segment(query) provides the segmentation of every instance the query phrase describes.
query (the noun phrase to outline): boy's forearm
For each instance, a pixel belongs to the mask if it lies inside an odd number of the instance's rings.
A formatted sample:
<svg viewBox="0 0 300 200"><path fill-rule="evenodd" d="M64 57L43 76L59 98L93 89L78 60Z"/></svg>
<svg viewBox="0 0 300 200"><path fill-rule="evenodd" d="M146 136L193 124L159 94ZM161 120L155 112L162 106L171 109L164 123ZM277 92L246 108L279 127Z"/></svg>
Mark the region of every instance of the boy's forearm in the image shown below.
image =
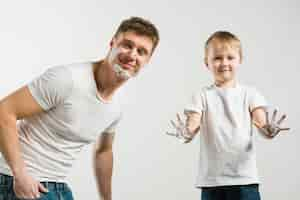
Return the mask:
<svg viewBox="0 0 300 200"><path fill-rule="evenodd" d="M19 140L16 125L16 118L7 116L2 112L0 110L0 150L11 170L14 176L18 175L20 173L24 170L24 163L21 157L20 149L19 144Z"/></svg>
<svg viewBox="0 0 300 200"><path fill-rule="evenodd" d="M110 200L112 199L111 188L111 184L113 165L113 152L111 151L107 151L103 152L100 152L95 154L94 162L95 174L98 187L98 190L100 194L101 200Z"/></svg>

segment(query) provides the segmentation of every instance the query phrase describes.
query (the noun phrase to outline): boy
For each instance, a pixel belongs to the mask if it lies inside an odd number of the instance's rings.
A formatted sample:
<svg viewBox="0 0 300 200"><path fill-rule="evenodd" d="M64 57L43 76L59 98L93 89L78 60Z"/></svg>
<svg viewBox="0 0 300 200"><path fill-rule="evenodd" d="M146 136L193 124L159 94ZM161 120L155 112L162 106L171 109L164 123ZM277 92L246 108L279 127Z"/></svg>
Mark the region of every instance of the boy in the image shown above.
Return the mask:
<svg viewBox="0 0 300 200"><path fill-rule="evenodd" d="M256 166L255 149L253 143L253 122L267 138L273 138L282 130L289 130L279 126L286 117L284 114L276 123L275 121L277 110L273 112L272 121L269 120L268 112L265 109L267 105L264 97L257 92L254 88L243 85L237 82L236 72L242 61L242 50L240 41L236 36L229 32L223 31L217 31L207 41L205 47L205 64L212 73L214 78L214 82L211 86L205 87L193 97L191 105L187 106L183 112L187 117L185 124L177 113L178 123L171 121L176 130L176 133L166 133L175 136L189 143L200 129L201 137L199 174L196 186L202 189L201 200L259 200L260 196L258 188L259 183Z"/></svg>

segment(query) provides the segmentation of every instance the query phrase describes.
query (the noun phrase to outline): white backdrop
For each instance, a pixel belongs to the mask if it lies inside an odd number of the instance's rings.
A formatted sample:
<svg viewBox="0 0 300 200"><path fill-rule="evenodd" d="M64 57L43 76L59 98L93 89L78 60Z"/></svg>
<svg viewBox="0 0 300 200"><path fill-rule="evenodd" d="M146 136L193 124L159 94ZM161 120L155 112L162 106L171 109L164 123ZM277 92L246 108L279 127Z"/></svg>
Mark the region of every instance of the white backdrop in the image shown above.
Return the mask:
<svg viewBox="0 0 300 200"><path fill-rule="evenodd" d="M110 40L121 20L133 16L140 16L150 19L160 29L161 41L151 61L138 78L129 82L122 91L124 92L124 118L119 127L114 146L115 158L113 185L113 199L147 200L158 199L176 200L187 199L200 199L200 190L194 188L195 179L197 172L199 145L199 137L190 144L184 145L163 133L169 128L169 120L174 118L176 112L181 111L193 93L203 86L211 83L211 76L203 65L204 43L209 35L217 30L228 30L239 36L243 44L245 59L239 73L240 81L254 86L260 90L272 104L288 114L287 125L292 128L289 134L284 134L271 141L257 137L258 166L262 182L261 191L263 199L279 200L284 199L298 199L300 195L300 163L297 153L299 153L299 134L300 123L296 121L300 114L298 105L300 101L299 88L299 66L300 4L297 0L275 1L254 0L250 1L152 1L130 0L124 1L74 0L30 0L22 1L12 0L8 1L0 0L0 99L40 74L49 66L99 59L106 55ZM91 147L87 147L81 154L70 174L69 181L73 189L75 199L85 199L94 200L98 199L91 163Z"/></svg>

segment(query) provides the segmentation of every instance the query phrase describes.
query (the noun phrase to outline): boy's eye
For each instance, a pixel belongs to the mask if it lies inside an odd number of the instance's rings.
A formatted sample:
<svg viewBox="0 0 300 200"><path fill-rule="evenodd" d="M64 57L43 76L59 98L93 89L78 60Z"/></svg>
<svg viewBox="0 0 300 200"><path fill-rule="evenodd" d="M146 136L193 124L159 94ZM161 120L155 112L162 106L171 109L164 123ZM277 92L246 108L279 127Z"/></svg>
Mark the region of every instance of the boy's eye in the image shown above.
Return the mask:
<svg viewBox="0 0 300 200"><path fill-rule="evenodd" d="M218 60L223 59L219 56L217 56L213 59L216 60Z"/></svg>
<svg viewBox="0 0 300 200"><path fill-rule="evenodd" d="M233 56L228 56L228 60L232 60L236 57Z"/></svg>

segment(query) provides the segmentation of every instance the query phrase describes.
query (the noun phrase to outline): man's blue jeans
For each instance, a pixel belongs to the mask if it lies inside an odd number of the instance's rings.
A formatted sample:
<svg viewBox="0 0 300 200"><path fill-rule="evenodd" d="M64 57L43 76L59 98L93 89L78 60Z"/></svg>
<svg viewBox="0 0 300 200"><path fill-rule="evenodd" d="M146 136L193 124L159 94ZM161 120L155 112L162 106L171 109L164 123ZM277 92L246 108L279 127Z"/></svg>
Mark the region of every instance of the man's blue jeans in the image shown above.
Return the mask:
<svg viewBox="0 0 300 200"><path fill-rule="evenodd" d="M259 188L258 184L253 184L249 185L245 185L227 186L211 187L207 187L201 188L202 190L201 196L201 200L260 200Z"/></svg>
<svg viewBox="0 0 300 200"><path fill-rule="evenodd" d="M69 187L68 187L66 183L46 182L42 182L42 184L50 191L47 193L41 193L41 197L35 200L73 200L73 196L71 191ZM13 177L8 175L0 174L0 200L25 200L23 199L18 199L15 194L13 188Z"/></svg>

